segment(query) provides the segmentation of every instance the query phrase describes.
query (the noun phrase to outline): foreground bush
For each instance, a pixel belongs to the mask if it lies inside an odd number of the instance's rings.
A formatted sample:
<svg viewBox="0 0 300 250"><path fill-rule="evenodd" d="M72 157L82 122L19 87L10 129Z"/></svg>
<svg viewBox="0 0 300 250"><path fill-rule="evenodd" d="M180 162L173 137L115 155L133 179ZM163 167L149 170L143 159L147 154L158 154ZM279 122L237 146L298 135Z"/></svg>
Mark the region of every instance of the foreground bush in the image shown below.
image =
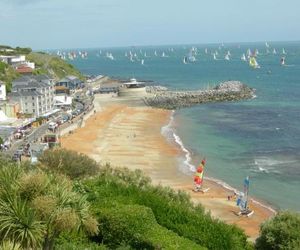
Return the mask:
<svg viewBox="0 0 300 250"><path fill-rule="evenodd" d="M100 222L100 224L98 240L103 242L113 249L122 244L123 243L130 245L135 249L201 249L206 249L189 240L179 236L176 233L161 226L157 223L155 217L150 208L144 206L134 205L120 205L113 208L106 208L98 209L97 217Z"/></svg>
<svg viewBox="0 0 300 250"><path fill-rule="evenodd" d="M125 169L112 169L108 167L101 170L99 176L85 181L85 189L89 199L92 203L93 210L97 213L97 217L102 229L103 223L108 226L110 219L114 225L112 217L103 217L103 214L111 213L117 207L125 209L118 212L125 215L124 220L127 218L136 222L134 228L143 228L148 220L144 223L136 218L135 220L129 216L124 205L138 205L147 211L154 216L152 220L157 222L161 228L168 229L177 235L190 240L199 245L212 249L251 249L246 236L243 231L235 226L226 224L217 220L211 218L209 214L205 213L201 206L195 206L184 192L176 192L169 188L158 187L152 186L147 178L146 178L138 171L133 172ZM130 232L133 225L128 222L128 226L124 221L122 230L111 230L111 236L108 241L118 244L119 232L125 233L126 237L132 237ZM159 233L149 230L149 234L142 234L152 239L156 237L161 240ZM115 222L115 226L120 225ZM135 245L131 241L130 245ZM104 239L108 236L103 235Z"/></svg>
<svg viewBox="0 0 300 250"><path fill-rule="evenodd" d="M9 242L19 245L24 249L53 249L55 241L60 234L64 232L80 231L90 235L97 234L98 230L98 223L92 216L89 210L89 204L85 197L73 191L73 183L64 176L53 174L49 174L36 170L28 172L12 163L2 165L0 162L0 244L6 244Z"/></svg>
<svg viewBox="0 0 300 250"><path fill-rule="evenodd" d="M72 179L76 179L94 175L98 172L99 168L97 163L86 155L77 153L77 152L64 149L56 149L54 150L48 150L43 153L39 159L39 161L43 164L44 168L53 172L64 174Z"/></svg>
<svg viewBox="0 0 300 250"><path fill-rule="evenodd" d="M266 249L275 250L293 250L300 249L300 215L295 213L287 212L280 212L273 218L267 221L261 225L260 236L256 242L256 249L262 250Z"/></svg>

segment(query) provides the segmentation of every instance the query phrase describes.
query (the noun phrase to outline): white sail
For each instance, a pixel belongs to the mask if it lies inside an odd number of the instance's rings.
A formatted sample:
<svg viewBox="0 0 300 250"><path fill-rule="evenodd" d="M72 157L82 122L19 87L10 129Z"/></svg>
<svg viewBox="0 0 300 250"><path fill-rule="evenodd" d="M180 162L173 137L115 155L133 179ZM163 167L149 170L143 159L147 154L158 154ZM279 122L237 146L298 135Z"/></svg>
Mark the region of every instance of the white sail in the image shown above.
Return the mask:
<svg viewBox="0 0 300 250"><path fill-rule="evenodd" d="M242 61L246 61L246 57L244 53L243 53L241 57L241 59Z"/></svg>
<svg viewBox="0 0 300 250"><path fill-rule="evenodd" d="M212 59L217 60L216 54L214 52L213 57L214 58Z"/></svg>
<svg viewBox="0 0 300 250"><path fill-rule="evenodd" d="M273 50L273 54L277 54L277 52L275 48Z"/></svg>
<svg viewBox="0 0 300 250"><path fill-rule="evenodd" d="M285 57L281 57L280 63L283 67L285 64Z"/></svg>
<svg viewBox="0 0 300 250"><path fill-rule="evenodd" d="M228 61L230 60L230 56L227 54L226 54L224 59Z"/></svg>
<svg viewBox="0 0 300 250"><path fill-rule="evenodd" d="M286 52L284 48L282 50L282 54L284 54L285 56Z"/></svg>
<svg viewBox="0 0 300 250"><path fill-rule="evenodd" d="M141 60L141 65L144 65L144 59Z"/></svg>
<svg viewBox="0 0 300 250"><path fill-rule="evenodd" d="M186 55L183 59L183 63L186 64L187 64L187 59Z"/></svg>

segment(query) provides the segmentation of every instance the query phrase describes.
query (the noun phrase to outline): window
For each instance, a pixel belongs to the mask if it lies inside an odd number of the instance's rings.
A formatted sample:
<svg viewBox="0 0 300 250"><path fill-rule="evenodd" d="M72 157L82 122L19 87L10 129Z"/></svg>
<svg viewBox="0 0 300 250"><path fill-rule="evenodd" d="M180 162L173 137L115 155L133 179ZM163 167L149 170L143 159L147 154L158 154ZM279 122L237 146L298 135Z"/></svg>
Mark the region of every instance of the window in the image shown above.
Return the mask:
<svg viewBox="0 0 300 250"><path fill-rule="evenodd" d="M32 109L32 112L35 112L35 109Z"/></svg>
<svg viewBox="0 0 300 250"><path fill-rule="evenodd" d="M33 101L32 106L35 106L35 103Z"/></svg>
<svg viewBox="0 0 300 250"><path fill-rule="evenodd" d="M25 102L25 106L27 106L27 102Z"/></svg>
<svg viewBox="0 0 300 250"><path fill-rule="evenodd" d="M34 97L32 97L32 100L34 100Z"/></svg>

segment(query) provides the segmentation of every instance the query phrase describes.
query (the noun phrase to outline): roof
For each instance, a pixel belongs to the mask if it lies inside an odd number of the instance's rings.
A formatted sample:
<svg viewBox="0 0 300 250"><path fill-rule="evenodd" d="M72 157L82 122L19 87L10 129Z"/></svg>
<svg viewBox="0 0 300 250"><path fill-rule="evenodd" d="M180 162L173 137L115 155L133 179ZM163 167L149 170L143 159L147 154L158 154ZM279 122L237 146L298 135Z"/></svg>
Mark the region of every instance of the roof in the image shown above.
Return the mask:
<svg viewBox="0 0 300 250"><path fill-rule="evenodd" d="M70 89L64 86L55 86L55 90L68 90Z"/></svg>
<svg viewBox="0 0 300 250"><path fill-rule="evenodd" d="M22 74L23 73L32 73L33 71L33 69L27 66L21 66L16 69L17 72Z"/></svg>
<svg viewBox="0 0 300 250"><path fill-rule="evenodd" d="M12 97L16 97L31 96L42 96L42 94L36 91L19 91L17 92L13 92L9 93L9 95L7 96Z"/></svg>

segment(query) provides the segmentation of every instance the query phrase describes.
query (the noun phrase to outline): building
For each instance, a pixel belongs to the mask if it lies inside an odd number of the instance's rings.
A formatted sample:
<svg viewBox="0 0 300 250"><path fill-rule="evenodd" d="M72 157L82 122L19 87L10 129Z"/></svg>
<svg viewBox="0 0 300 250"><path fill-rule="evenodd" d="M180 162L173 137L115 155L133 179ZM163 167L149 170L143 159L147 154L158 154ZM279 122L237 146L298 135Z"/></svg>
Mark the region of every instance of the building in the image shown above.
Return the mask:
<svg viewBox="0 0 300 250"><path fill-rule="evenodd" d="M31 70L35 69L35 64L34 62L30 62L26 60L26 56L24 55L18 55L8 56L0 55L0 61L1 61L10 65L16 68L17 69L21 67L27 67L33 69Z"/></svg>
<svg viewBox="0 0 300 250"><path fill-rule="evenodd" d="M51 79L46 76L23 76L13 81L12 86L12 91L9 95L10 100L18 102L20 105L22 113L26 114L30 114L34 117L38 117L43 116L46 114L50 114L54 109L54 86Z"/></svg>
<svg viewBox="0 0 300 250"><path fill-rule="evenodd" d="M11 102L4 101L0 101L0 111L3 111L6 116L10 118L18 118L19 115L21 111L20 104L17 102L9 101Z"/></svg>
<svg viewBox="0 0 300 250"><path fill-rule="evenodd" d="M55 108L58 108L66 110L71 108L72 106L72 97L67 95L56 95L54 98L54 104Z"/></svg>
<svg viewBox="0 0 300 250"><path fill-rule="evenodd" d="M0 82L0 101L5 101L6 99L6 87L5 82L4 84L1 80Z"/></svg>
<svg viewBox="0 0 300 250"><path fill-rule="evenodd" d="M74 76L66 76L66 77L62 79L58 82L57 81L56 86L63 86L71 90L77 89L83 87L83 81L81 81L78 77Z"/></svg>
<svg viewBox="0 0 300 250"><path fill-rule="evenodd" d="M145 83L136 81L136 79L132 78L129 82L125 82L119 89L118 95L122 97L137 97L139 98L144 96L147 95Z"/></svg>

